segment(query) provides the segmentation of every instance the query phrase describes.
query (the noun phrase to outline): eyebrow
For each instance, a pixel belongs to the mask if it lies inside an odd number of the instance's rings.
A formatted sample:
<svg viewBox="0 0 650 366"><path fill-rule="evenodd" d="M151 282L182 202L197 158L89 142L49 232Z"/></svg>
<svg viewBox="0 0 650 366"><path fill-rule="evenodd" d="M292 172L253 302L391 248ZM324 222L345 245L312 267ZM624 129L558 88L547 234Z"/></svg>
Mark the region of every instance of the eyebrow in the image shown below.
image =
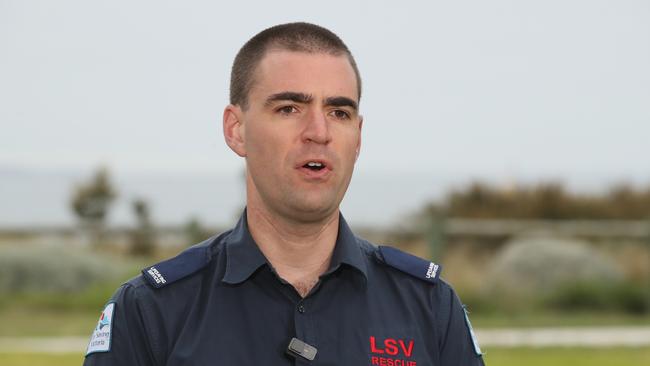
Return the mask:
<svg viewBox="0 0 650 366"><path fill-rule="evenodd" d="M308 104L313 100L313 96L303 93L297 92L293 92L285 91L287 92L282 92L271 95L266 99L265 104L267 106L277 101L288 101L286 100L292 101L298 103Z"/></svg>
<svg viewBox="0 0 650 366"><path fill-rule="evenodd" d="M346 106L351 108L357 112L358 108L357 102L347 97L344 97L340 96L338 97L332 97L326 98L324 104L327 106L342 107Z"/></svg>
<svg viewBox="0 0 650 366"><path fill-rule="evenodd" d="M308 104L313 101L313 96L305 93L286 91L270 95L265 101L265 105L270 105L277 101L292 101L297 103ZM324 100L324 105L327 106L342 107L346 106L358 111L358 104L350 98L341 96L329 97Z"/></svg>

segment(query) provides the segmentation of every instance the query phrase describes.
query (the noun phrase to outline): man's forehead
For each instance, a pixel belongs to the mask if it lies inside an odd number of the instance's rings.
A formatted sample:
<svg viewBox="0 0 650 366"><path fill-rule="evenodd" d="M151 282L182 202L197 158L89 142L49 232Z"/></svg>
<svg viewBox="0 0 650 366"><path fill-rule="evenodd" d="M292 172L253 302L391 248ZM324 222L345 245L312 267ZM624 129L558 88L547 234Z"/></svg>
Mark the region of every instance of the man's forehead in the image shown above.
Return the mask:
<svg viewBox="0 0 650 366"><path fill-rule="evenodd" d="M333 55L326 53L313 53L282 50L272 50L267 52L256 69L250 94L256 93L258 98L264 98L282 92L289 91L311 95L317 98L326 98L342 96L358 102L357 82L355 72L345 54Z"/></svg>

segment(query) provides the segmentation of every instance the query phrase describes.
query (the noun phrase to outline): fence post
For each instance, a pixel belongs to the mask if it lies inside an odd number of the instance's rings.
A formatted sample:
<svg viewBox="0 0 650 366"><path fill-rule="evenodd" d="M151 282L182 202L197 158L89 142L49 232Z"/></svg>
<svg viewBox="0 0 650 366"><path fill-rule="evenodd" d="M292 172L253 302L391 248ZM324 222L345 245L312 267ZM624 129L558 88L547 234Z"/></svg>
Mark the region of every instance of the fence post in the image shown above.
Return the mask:
<svg viewBox="0 0 650 366"><path fill-rule="evenodd" d="M431 217L430 224L428 228L427 236L429 247L430 253L430 257L433 261L440 262L445 248L446 242L444 226L444 219L443 215L439 214L432 214Z"/></svg>
<svg viewBox="0 0 650 366"><path fill-rule="evenodd" d="M647 290L646 295L647 299L646 300L646 308L647 310L650 305L650 270L646 279ZM647 220L646 226L647 224L646 240L645 240L647 248L646 248L649 252L650 250L650 216L648 216L646 222Z"/></svg>

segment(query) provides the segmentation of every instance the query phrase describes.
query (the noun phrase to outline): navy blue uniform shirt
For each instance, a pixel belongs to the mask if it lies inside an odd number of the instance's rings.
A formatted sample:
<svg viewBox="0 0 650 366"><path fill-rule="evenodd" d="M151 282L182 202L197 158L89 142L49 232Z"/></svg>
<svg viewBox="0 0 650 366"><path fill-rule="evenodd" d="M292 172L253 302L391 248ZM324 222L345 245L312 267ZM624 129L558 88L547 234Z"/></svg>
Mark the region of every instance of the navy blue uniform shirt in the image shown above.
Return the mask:
<svg viewBox="0 0 650 366"><path fill-rule="evenodd" d="M176 257L145 269L142 274L121 286L104 309L90 341L84 365L226 365L301 365L458 366L483 365L483 360L462 304L450 286L439 278L440 266L389 247L378 247L354 236L341 215L338 235L329 269L306 297L302 298L291 285L278 276L255 243L249 232L245 212L234 229L188 249ZM287 349L293 337L308 345L304 355L289 353Z"/></svg>

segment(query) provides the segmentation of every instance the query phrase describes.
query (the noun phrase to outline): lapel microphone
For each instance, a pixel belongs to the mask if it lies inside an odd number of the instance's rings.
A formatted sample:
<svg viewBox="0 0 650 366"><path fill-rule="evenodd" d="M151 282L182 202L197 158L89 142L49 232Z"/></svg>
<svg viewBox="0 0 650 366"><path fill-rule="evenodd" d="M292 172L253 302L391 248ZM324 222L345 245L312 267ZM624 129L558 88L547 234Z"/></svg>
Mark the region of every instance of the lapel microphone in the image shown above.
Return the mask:
<svg viewBox="0 0 650 366"><path fill-rule="evenodd" d="M287 353L293 356L299 356L304 358L310 361L313 361L315 357L317 352L316 348L294 337L291 340L287 348Z"/></svg>

